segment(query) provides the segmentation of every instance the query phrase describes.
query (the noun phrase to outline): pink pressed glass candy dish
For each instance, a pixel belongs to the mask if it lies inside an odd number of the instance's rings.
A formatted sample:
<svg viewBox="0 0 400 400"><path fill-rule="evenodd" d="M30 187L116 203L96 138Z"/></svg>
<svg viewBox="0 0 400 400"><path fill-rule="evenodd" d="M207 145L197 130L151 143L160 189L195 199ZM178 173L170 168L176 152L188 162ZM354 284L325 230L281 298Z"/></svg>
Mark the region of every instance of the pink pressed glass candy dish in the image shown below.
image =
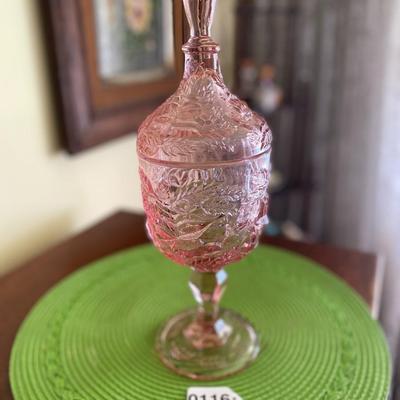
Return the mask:
<svg viewBox="0 0 400 400"><path fill-rule="evenodd" d="M183 79L177 91L143 122L139 130L137 148L140 164L140 175L144 207L147 217L147 227L153 243L168 258L193 270L189 285L199 306L175 316L166 323L157 339L157 349L164 364L179 374L202 380L218 379L240 371L255 359L259 351L258 337L252 325L236 313L219 308L219 303L226 286L227 275L223 269L228 264L243 258L256 246L263 226L267 222L268 186L272 137L267 123L227 89L222 78L218 57L219 47L210 37L210 29L216 0L183 0L191 31L191 37L183 49L185 56L185 71Z"/></svg>

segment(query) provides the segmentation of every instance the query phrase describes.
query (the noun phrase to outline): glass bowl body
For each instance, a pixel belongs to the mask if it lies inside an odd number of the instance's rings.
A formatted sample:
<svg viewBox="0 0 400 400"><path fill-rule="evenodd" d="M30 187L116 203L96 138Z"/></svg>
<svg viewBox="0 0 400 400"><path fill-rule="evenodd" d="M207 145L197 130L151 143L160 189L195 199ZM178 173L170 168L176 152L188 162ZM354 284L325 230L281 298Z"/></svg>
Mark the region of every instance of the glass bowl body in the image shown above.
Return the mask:
<svg viewBox="0 0 400 400"><path fill-rule="evenodd" d="M267 192L270 166L271 132L263 119L248 108L246 104L230 93L218 72L197 66L182 82L176 93L147 118L140 128L137 145L140 163L140 175L144 207L147 217L147 228L153 242L160 251L175 262L206 272L215 272L228 264L241 259L256 246L263 226L267 221L268 196Z"/></svg>

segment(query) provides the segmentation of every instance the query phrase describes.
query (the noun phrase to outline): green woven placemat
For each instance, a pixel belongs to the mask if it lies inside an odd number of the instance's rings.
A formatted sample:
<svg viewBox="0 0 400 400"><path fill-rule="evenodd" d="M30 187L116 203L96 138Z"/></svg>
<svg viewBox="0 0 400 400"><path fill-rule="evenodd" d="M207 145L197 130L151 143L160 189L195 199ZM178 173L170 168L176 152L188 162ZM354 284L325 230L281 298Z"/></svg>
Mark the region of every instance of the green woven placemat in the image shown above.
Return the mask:
<svg viewBox="0 0 400 400"><path fill-rule="evenodd" d="M189 271L168 261L151 246L147 245L123 252L96 262L66 279L49 292L34 308L21 328L14 345L10 369L12 389L16 400L103 400L153 399L158 400L183 400L187 389L193 382L172 373L160 363L153 349L155 333L163 321L173 314L194 304L187 286ZM240 374L220 382L207 384L203 386L229 386L246 400L387 400L390 370L387 348L384 337L378 325L372 320L366 307L356 294L344 284L309 260L275 248L262 246L241 262L227 268L230 279L223 305L235 309L252 321L262 335L262 352L255 364Z"/></svg>

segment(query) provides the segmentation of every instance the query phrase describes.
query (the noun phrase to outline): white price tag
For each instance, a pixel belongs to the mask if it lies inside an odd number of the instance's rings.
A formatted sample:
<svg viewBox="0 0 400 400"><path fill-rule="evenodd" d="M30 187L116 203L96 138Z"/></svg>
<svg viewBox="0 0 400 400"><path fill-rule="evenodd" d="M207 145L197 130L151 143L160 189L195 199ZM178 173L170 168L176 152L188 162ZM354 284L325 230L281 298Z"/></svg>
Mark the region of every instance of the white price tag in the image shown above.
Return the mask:
<svg viewBox="0 0 400 400"><path fill-rule="evenodd" d="M187 390L187 395L186 400L243 400L240 396L229 388L227 387L192 387Z"/></svg>

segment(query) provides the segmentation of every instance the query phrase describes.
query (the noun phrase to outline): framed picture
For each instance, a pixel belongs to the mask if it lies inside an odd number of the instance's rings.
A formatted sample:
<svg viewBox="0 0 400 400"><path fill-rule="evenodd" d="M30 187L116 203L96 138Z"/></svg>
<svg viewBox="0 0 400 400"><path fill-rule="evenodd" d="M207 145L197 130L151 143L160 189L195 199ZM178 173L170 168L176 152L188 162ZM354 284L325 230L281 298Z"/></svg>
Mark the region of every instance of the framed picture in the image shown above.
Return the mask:
<svg viewBox="0 0 400 400"><path fill-rule="evenodd" d="M134 132L145 117L149 113L176 89L183 71L183 57L181 49L183 41L184 22L182 0L46 0L46 5L51 21L53 41L52 46L55 54L57 79L60 94L65 146L70 153L76 153L128 133Z"/></svg>

